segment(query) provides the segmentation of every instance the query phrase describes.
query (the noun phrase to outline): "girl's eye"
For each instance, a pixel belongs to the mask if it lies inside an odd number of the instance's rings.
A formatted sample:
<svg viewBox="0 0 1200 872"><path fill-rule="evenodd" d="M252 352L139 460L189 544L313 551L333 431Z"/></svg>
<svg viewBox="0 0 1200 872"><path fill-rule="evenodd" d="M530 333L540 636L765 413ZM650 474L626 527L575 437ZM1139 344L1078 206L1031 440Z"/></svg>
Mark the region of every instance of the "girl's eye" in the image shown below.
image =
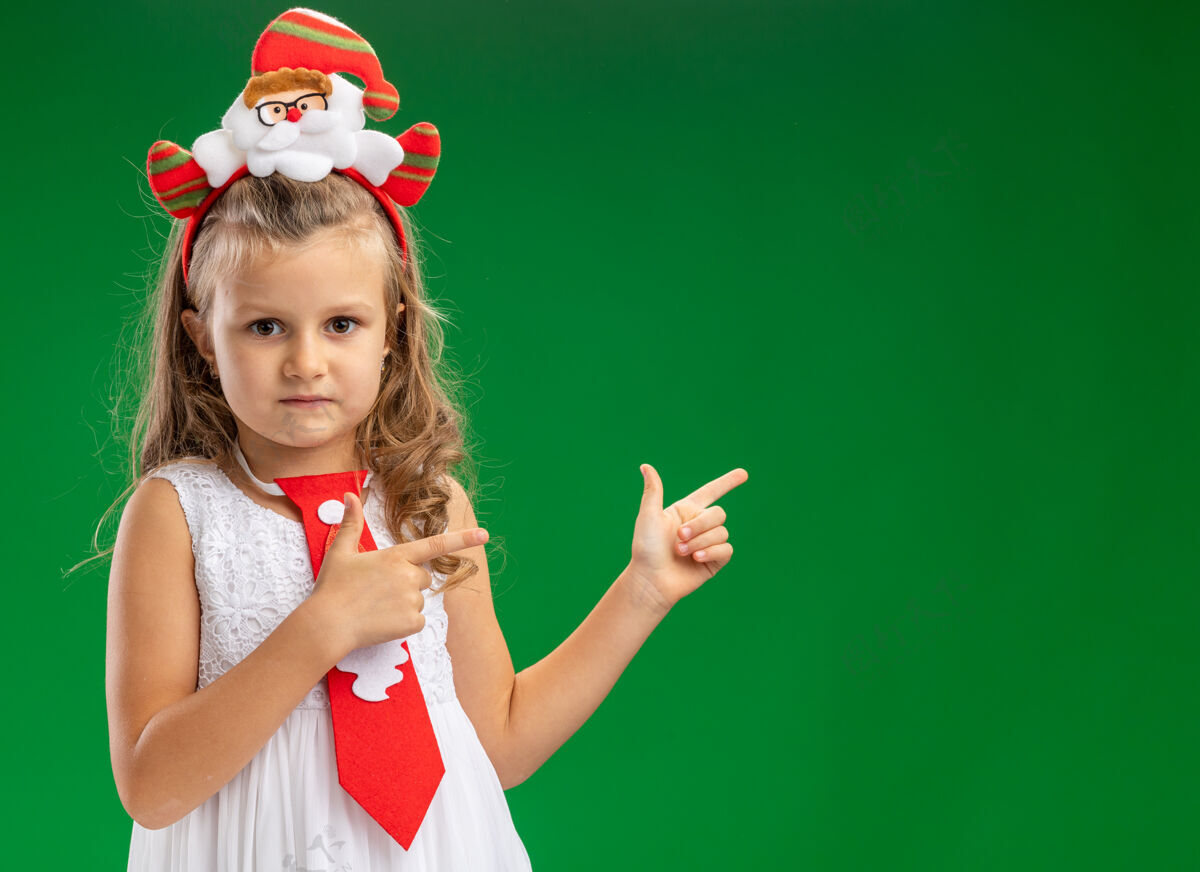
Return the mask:
<svg viewBox="0 0 1200 872"><path fill-rule="evenodd" d="M334 332L339 335L347 335L358 323L356 319L348 317L336 317L329 322L333 327ZM276 327L276 321L267 319L254 322L249 326L254 335L263 338L267 338L278 334L272 332L263 332L258 329L261 325L266 325L272 328Z"/></svg>

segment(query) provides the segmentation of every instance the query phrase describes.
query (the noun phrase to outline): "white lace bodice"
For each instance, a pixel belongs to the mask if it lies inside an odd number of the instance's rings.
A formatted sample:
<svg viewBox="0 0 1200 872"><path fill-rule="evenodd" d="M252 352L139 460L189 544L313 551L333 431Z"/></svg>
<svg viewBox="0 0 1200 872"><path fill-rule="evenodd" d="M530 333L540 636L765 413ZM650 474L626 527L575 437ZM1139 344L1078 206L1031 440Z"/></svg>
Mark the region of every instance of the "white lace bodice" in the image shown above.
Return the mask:
<svg viewBox="0 0 1200 872"><path fill-rule="evenodd" d="M196 585L201 605L201 635L197 689L206 687L252 652L314 589L314 577L303 525L251 500L213 462L200 458L173 462L153 471L149 476L165 478L175 487L191 533ZM445 645L448 623L442 595L425 588L425 627L407 640L416 674L428 705L456 699L450 657ZM396 544L383 519L382 496L372 487L364 507L364 516L379 549ZM322 679L297 708L327 708L329 704L326 679ZM440 585L446 576L433 572L434 585Z"/></svg>

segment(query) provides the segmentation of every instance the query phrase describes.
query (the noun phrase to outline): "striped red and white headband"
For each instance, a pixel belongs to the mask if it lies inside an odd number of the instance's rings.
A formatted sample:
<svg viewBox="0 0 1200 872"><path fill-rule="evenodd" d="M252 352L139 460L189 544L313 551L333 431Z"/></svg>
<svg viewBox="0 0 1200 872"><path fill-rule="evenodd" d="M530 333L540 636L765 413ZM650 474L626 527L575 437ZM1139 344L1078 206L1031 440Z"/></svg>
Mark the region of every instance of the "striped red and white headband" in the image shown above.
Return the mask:
<svg viewBox="0 0 1200 872"><path fill-rule="evenodd" d="M396 88L384 78L378 58L368 42L336 19L311 9L293 8L274 19L260 36L251 57L251 78L222 118L221 128L200 136L189 151L175 143L161 139L148 150L147 171L151 189L163 208L174 217L187 219L183 244L183 275L186 283L194 239L209 208L234 182L248 174L263 178L277 172L296 181L315 182L335 171L354 180L375 195L395 229L402 253L407 259L407 242L397 207L416 205L430 184L440 157L440 136L435 126L423 121L396 137L364 128L366 117L382 122L396 113L400 102ZM338 73L353 75L364 84L361 89Z"/></svg>

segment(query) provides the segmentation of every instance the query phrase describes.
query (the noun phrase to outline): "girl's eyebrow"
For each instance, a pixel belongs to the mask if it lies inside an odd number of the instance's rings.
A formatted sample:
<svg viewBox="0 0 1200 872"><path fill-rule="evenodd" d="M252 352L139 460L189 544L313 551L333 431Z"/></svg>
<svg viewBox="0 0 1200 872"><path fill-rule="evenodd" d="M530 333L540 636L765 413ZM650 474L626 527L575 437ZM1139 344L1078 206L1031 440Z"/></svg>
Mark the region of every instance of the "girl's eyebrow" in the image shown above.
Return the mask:
<svg viewBox="0 0 1200 872"><path fill-rule="evenodd" d="M371 303L361 300L349 300L334 304L326 308L325 314L334 314L344 311L353 310L373 312L375 307ZM254 301L247 301L234 308L234 314L239 314L247 312L260 312L271 311L275 309L275 304L261 303Z"/></svg>

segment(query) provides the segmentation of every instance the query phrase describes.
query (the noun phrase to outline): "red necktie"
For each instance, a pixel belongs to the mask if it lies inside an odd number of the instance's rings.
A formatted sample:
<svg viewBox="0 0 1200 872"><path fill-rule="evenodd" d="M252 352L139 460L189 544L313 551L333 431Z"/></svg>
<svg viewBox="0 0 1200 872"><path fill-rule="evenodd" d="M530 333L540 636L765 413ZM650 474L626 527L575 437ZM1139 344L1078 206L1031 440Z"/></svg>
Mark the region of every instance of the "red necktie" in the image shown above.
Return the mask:
<svg viewBox="0 0 1200 872"><path fill-rule="evenodd" d="M445 771L423 695L414 670L407 642L393 642L354 651L328 672L328 681L339 783L405 850L409 849ZM350 472L278 478L273 480L301 510L315 578L342 519L344 492L360 493L367 469ZM377 548L364 519L359 552ZM345 672L337 666L356 669L373 659L373 666L357 672ZM385 656L391 656L391 666L378 664Z"/></svg>

